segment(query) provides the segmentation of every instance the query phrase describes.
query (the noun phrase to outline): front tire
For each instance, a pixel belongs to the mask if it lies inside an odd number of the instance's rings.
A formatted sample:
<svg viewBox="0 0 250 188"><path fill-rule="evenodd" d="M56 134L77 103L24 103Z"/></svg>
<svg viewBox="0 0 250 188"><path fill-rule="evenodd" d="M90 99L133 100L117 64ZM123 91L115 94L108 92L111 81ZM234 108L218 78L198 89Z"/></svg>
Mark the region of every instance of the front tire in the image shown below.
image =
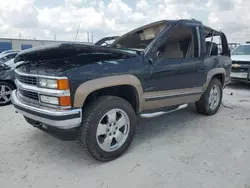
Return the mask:
<svg viewBox="0 0 250 188"><path fill-rule="evenodd" d="M218 111L220 107L223 94L222 87L222 83L217 78L213 78L210 82L206 90L201 97L200 100L195 103L197 112L206 115L214 115Z"/></svg>
<svg viewBox="0 0 250 188"><path fill-rule="evenodd" d="M136 120L136 116L134 110L129 102L121 98L113 96L103 96L98 98L84 108L83 112L83 118L82 123L78 131L78 140L81 146L94 158L99 161L109 161L117 158L123 154L127 150L131 143L133 139L135 132Z"/></svg>

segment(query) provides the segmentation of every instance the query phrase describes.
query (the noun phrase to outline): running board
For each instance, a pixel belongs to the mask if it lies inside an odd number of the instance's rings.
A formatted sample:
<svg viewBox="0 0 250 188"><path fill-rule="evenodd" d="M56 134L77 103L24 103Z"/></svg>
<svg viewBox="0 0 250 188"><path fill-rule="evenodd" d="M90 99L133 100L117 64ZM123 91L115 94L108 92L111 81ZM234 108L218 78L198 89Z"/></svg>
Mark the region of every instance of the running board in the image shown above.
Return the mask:
<svg viewBox="0 0 250 188"><path fill-rule="evenodd" d="M189 105L186 104L182 104L184 105L181 105L177 108L172 110L166 111L162 111L151 113L149 113L141 114L140 117L145 118L151 118L163 115L169 113L174 112L185 108Z"/></svg>

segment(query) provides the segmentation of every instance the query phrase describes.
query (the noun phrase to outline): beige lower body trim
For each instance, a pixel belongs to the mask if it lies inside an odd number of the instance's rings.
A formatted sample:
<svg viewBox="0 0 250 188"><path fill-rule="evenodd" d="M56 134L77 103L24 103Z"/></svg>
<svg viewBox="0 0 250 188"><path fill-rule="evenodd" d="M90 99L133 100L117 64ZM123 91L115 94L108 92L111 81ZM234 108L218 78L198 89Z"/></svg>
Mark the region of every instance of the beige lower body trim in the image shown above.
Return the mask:
<svg viewBox="0 0 250 188"><path fill-rule="evenodd" d="M148 110L158 108L171 106L181 104L187 103L191 103L199 100L201 94L197 94L195 95L185 96L181 96L172 98L159 100L151 101L145 101L143 105L143 110Z"/></svg>
<svg viewBox="0 0 250 188"><path fill-rule="evenodd" d="M203 92L203 87L196 87L192 88L178 89L171 90L168 90L152 92L145 92L143 95L143 96L145 99L150 98L154 98L164 96L175 96L183 94L190 94L194 93Z"/></svg>
<svg viewBox="0 0 250 188"><path fill-rule="evenodd" d="M194 88L190 88L173 90L163 91L151 92L145 93L143 94L143 98L144 98L142 106L142 110L147 110L170 106L187 103L191 103L197 101L198 101L201 96L203 91L203 87L198 87Z"/></svg>

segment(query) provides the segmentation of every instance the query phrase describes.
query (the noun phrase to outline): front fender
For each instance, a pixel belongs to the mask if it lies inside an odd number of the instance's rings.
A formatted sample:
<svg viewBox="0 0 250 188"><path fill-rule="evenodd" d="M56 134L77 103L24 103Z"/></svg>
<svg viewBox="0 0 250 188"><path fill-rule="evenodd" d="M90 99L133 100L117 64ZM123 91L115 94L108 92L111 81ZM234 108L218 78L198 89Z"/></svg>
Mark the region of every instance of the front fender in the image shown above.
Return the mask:
<svg viewBox="0 0 250 188"><path fill-rule="evenodd" d="M81 84L76 90L74 98L74 107L82 107L88 95L97 90L114 86L127 85L133 86L136 89L138 96L139 99L138 110L141 111L143 100L143 90L141 84L141 83L138 78L132 75L118 75L116 76L112 76L106 77L90 80Z"/></svg>

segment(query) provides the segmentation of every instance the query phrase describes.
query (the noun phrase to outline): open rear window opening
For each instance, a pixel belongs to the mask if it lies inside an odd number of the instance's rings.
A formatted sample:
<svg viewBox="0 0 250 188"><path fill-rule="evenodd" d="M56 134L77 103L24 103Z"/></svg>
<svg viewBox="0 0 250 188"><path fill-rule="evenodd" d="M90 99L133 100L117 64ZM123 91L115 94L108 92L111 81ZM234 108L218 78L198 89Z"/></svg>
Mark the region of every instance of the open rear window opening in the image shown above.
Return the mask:
<svg viewBox="0 0 250 188"><path fill-rule="evenodd" d="M219 32L210 28L206 27L204 27L204 32L206 40L205 45L205 55L208 56L214 56L221 55L230 56L230 51L229 49L227 40L225 34L221 32Z"/></svg>
<svg viewBox="0 0 250 188"><path fill-rule="evenodd" d="M151 42L153 40L165 29L168 25L167 21L159 21L139 28L132 31L120 37L116 40L114 42L112 45L113 47L126 49L139 50L144 50Z"/></svg>

